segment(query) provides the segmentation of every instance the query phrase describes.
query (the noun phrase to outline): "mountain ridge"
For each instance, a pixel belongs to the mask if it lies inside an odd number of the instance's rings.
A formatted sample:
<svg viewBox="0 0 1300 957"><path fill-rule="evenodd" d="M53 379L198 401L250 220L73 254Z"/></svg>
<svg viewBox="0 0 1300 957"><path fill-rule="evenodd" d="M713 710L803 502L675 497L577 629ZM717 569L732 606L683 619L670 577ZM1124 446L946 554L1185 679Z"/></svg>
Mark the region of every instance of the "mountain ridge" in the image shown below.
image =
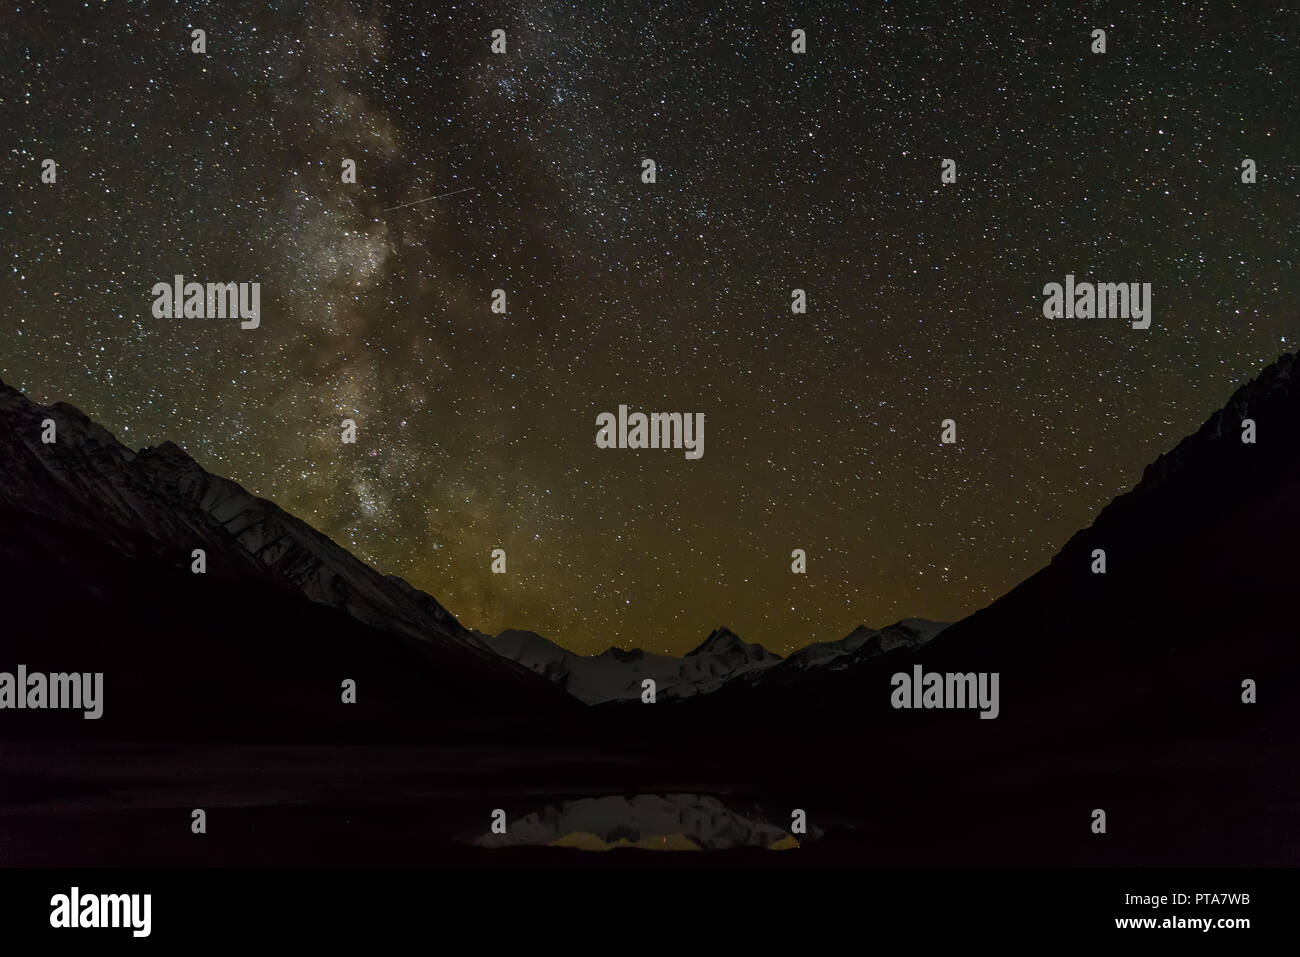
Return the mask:
<svg viewBox="0 0 1300 957"><path fill-rule="evenodd" d="M580 655L534 632L510 628L494 636L478 633L488 647L564 688L567 692L587 704L641 701L646 677L656 681L656 698L676 700L713 693L732 682L761 682L770 674L788 675L824 667L842 667L900 646L919 647L946 629L947 624L912 617L878 630L859 625L844 639L812 643L784 658L756 643L749 643L725 626L713 630L700 644L683 656L661 655L642 650L613 647L594 655Z"/></svg>
<svg viewBox="0 0 1300 957"><path fill-rule="evenodd" d="M125 531L142 532L164 549L173 549L176 565L189 565L192 549L206 546L210 574L264 574L286 589L339 609L368 624L397 629L420 638L441 638L461 643L483 655L491 653L434 598L396 576L384 575L306 522L228 478L208 472L172 440L133 451L74 406L62 401L43 407L0 380L0 419L8 426L0 435L0 453L5 455L7 468L0 472L0 498L17 508L87 528L102 529L107 520ZM55 442L39 442L42 420L55 422ZM117 543L132 553L138 548L128 535Z"/></svg>
<svg viewBox="0 0 1300 957"><path fill-rule="evenodd" d="M986 606L957 621L924 647L895 649L842 669L819 669L802 681L733 683L692 711L695 720L711 709L786 726L843 721L902 728L911 718L890 708L890 675L919 663L930 670L999 672L1004 694L1022 699L993 723L1006 728L1032 714L1060 714L1063 720L1121 723L1133 716L1149 727L1164 727L1166 716L1145 712L1143 702L1158 695L1169 715L1185 714L1188 701L1200 701L1197 721L1241 722L1237 695L1208 690L1222 675L1210 662L1224 653L1217 643L1222 634L1232 634L1242 676L1273 673L1283 682L1297 681L1283 622L1294 616L1285 607L1300 566L1293 542L1300 533L1300 377L1295 353L1284 353L1209 415L1198 428L1146 465L1135 485L1100 508L1090 523L1071 534L1045 565ZM1243 419L1255 419L1257 442L1242 442ZM1093 572L1097 551L1105 553L1106 572ZM1088 691L1089 684L1111 689L1103 698ZM1040 733L1051 725L1040 722L1025 734Z"/></svg>
<svg viewBox="0 0 1300 957"><path fill-rule="evenodd" d="M1285 453L1286 423L1296 428L1296 390L1296 356L1287 352L1241 387L1195 431L1146 466L1137 484L1104 506L1090 525L1075 532L1045 566L992 603L953 625L907 618L878 630L859 625L841 640L808 644L785 658L720 626L683 657L612 647L597 655L578 655L535 633L511 628L494 637L464 628L435 598L396 576L382 574L302 520L226 478L209 473L172 440L133 451L74 406L62 401L44 407L0 381L0 420L11 426L0 435L6 470L0 472L0 502L58 521L101 529L106 519L127 533L114 542L125 554L160 549L183 568L193 546L209 546L210 573L220 576L259 575L290 592L343 611L366 624L449 645L539 676L588 704L640 700L645 678L656 681L658 695L667 699L697 698L727 688L769 690L798 684L806 675L857 670L860 665L908 651L933 655L970 644L963 638L994 609L1037 589L1094 544L1103 530L1115 535L1152 518L1147 514L1206 491L1189 487L1211 475L1227 490L1244 464ZM1136 586L1118 575L1081 584L1084 593L1122 595ZM1264 446L1242 446L1235 433L1249 412L1259 416ZM55 444L37 444L43 419L53 418L60 433ZM1081 621L1097 612L1085 603L1079 610ZM1025 646L1027 630L1017 627L1015 643ZM1119 549L1111 558L1122 563L1127 556Z"/></svg>

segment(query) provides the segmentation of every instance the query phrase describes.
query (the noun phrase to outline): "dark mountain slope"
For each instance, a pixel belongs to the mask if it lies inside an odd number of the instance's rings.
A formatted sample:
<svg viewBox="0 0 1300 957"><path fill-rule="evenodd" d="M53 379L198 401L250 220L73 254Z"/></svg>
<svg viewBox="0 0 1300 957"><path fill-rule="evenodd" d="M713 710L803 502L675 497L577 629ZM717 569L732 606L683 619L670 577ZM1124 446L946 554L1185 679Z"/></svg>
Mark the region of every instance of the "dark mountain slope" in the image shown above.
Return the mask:
<svg viewBox="0 0 1300 957"><path fill-rule="evenodd" d="M721 752L735 793L758 793L773 804L804 808L828 831L819 851L856 863L1216 866L1300 865L1293 837L1300 822L1300 633L1295 598L1300 569L1300 386L1295 357L1287 354L1239 391L1194 434L1150 466L1135 489L1112 502L1043 569L988 607L958 622L921 647L902 646L843 669L820 668L782 681L734 682L705 697L669 703L651 717L646 709L602 707L602 719L657 752L640 766L658 766L687 782L717 771ZM981 721L977 710L904 710L891 707L894 673L999 672L999 718ZM1240 442L1242 418L1256 420L1258 444ZM1092 574L1093 549L1106 550L1107 574ZM1258 682L1258 703L1242 703L1244 679ZM1106 834L1091 831L1096 808L1109 815Z"/></svg>
<svg viewBox="0 0 1300 957"><path fill-rule="evenodd" d="M975 714L897 711L890 707L890 675L920 662L929 670L1001 672L1001 717L976 723L975 734L1004 735L1013 725L1035 733L1102 724L1130 724L1138 734L1268 716L1269 705L1296 689L1300 652L1295 598L1300 578L1300 385L1295 356L1287 354L1236 394L1196 432L1147 468L1138 487L1109 503L1089 528L1074 535L1049 565L988 607L955 624L919 650L898 649L846 670L811 672L799 681L723 687L715 696L677 706L694 720L709 712L745 713L779 725L912 725L940 722L970 728ZM1260 704L1252 711L1240 702L1241 682L1247 677L1260 682ZM1243 444L1241 422L1247 416L1257 421L1258 444ZM1107 573L1092 574L1093 549L1106 551Z"/></svg>
<svg viewBox="0 0 1300 957"><path fill-rule="evenodd" d="M70 406L41 407L0 385L0 597L5 611L0 670L104 672L104 718L88 722L78 713L7 711L3 716L6 735L50 734L301 739L530 737L569 728L577 707L550 684L488 651L432 598L395 578L382 576L296 518L205 471L172 444L134 454ZM55 419L59 442L45 446L38 438L43 418ZM356 705L341 703L341 682L349 677L359 684ZM190 573L192 549L207 551L207 574Z"/></svg>

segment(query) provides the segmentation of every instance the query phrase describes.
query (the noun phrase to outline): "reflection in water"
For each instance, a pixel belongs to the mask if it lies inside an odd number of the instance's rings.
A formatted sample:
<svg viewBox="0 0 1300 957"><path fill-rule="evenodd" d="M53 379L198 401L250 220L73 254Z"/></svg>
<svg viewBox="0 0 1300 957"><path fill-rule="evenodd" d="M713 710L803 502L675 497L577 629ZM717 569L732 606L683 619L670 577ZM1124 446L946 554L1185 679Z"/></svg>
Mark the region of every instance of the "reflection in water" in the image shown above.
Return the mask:
<svg viewBox="0 0 1300 957"><path fill-rule="evenodd" d="M785 829L769 823L761 812L753 808L742 814L728 808L717 797L693 794L611 796L564 801L508 822L507 833L484 835L473 842L481 847L552 846L598 851L621 847L675 851L718 850L743 846L782 850L800 847L800 841ZM810 826L808 835L799 835L804 841L820 833Z"/></svg>

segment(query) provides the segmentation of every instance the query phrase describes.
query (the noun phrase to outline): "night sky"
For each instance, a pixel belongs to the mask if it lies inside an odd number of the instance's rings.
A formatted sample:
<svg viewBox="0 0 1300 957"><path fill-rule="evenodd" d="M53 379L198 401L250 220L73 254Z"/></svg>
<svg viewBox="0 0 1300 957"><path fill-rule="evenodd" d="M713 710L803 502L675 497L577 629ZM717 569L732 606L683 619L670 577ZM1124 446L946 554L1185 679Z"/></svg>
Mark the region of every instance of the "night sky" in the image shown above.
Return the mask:
<svg viewBox="0 0 1300 957"><path fill-rule="evenodd" d="M301 516L367 561L430 592L471 628L529 628L586 654L617 644L682 654L722 624L779 653L913 615L952 621L986 604L1042 566L1076 529L1299 336L1295 266L1300 252L1299 20L1286 5L1172 4L1138 15L1096 4L1013 15L972 11L977 5L740 5L613 3L85 3L51 19L43 4L6 4L0 19L1 216L0 377L40 402L71 401L133 448L174 440L204 465ZM1066 276L1096 281L1153 283L1153 324L1043 318L1043 286ZM198 282L261 282L261 328L242 331L237 320L153 318L151 288L179 273ZM596 448L596 415L618 409L705 413L705 455ZM807 549L808 575L791 574L791 549ZM192 27L206 29L207 55L190 53ZM507 575L490 573L490 551L507 550ZM957 160L957 184L940 184L942 159ZM807 290L807 315L791 313L791 289ZM944 418L957 421L957 445L939 443ZM507 53L491 54L491 30L507 30ZM792 29L807 30L808 53L791 53ZM1092 29L1106 29L1108 52L1090 53ZM342 419L357 421L358 443L341 444ZM358 184L341 183L343 159L357 160ZM490 312L492 289L507 291L507 314ZM57 184L41 183L43 158L57 160ZM1241 183L1242 159L1258 163L1259 182ZM657 183L641 183L642 159L656 160Z"/></svg>

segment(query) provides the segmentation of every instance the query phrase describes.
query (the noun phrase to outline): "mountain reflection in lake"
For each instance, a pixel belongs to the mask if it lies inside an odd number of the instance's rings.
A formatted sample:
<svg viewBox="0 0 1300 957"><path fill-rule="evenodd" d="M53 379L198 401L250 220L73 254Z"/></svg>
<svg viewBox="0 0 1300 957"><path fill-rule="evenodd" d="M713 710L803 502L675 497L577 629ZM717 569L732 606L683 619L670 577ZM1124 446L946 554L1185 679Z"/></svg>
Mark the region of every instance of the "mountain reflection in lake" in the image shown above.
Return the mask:
<svg viewBox="0 0 1300 957"><path fill-rule="evenodd" d="M482 835L472 842L481 847L549 846L570 847L585 850L607 850L619 847L632 847L649 850L719 850L737 847L759 847L775 850L793 849L820 832L810 826L808 835L791 835L788 820L781 826L772 825L758 808L749 808L743 813L729 809L720 799L709 795L670 794L666 795L609 796L564 801L515 819L508 819L507 833Z"/></svg>

